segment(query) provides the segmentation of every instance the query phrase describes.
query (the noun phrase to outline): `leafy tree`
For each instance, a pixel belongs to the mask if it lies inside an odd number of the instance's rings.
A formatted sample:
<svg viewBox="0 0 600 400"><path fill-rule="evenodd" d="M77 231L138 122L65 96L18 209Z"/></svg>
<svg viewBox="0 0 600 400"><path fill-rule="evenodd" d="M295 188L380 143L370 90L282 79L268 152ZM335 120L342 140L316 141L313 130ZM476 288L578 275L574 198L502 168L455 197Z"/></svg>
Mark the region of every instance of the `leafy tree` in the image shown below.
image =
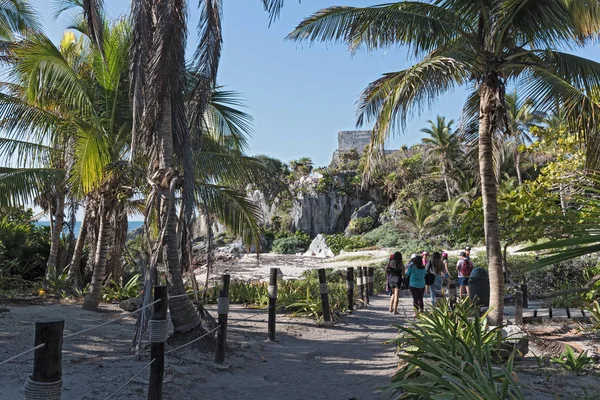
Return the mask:
<svg viewBox="0 0 600 400"><path fill-rule="evenodd" d="M429 153L430 157L434 159L434 168L438 167L445 185L448 200L452 198L448 178L449 173L454 166L460 151L460 144L456 135L452 130L453 120L446 122L445 117L438 116L436 122L428 121L430 127L421 129L421 132L428 134L430 136L422 139L422 141Z"/></svg>
<svg viewBox="0 0 600 400"><path fill-rule="evenodd" d="M557 50L566 47L575 47L598 31L600 6L596 0L552 0L544 1L492 0L424 0L386 4L369 7L332 7L324 9L303 21L287 38L297 41L336 41L346 43L352 52L362 49L372 50L400 46L407 48L419 61L405 70L387 73L369 85L362 95L358 108L358 125L374 122L372 149L381 148L387 137L404 126L411 115L429 105L441 95L458 86L470 85L476 92L479 100L465 109L466 119L478 124L479 172L483 202L485 234L491 285L490 305L494 308L488 319L497 326L502 322L504 288L498 218L497 191L493 160L493 136L499 131L506 131L506 87L510 84L518 84L519 91L535 101L536 110L545 110L559 103L567 110L569 121L583 128L583 136L588 139L596 134L595 125L591 118L597 114L597 104L591 100L590 89L600 82L600 64Z"/></svg>

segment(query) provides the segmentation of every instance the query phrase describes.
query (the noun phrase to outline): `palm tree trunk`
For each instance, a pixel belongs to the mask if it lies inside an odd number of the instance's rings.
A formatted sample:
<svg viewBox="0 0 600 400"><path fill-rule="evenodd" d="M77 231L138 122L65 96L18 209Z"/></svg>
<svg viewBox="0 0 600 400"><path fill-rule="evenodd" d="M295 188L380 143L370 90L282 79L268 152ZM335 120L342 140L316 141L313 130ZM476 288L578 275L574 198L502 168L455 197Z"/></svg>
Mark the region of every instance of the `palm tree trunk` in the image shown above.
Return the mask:
<svg viewBox="0 0 600 400"><path fill-rule="evenodd" d="M163 260L166 264L169 275L168 283L169 295L173 296L185 294L182 270L179 260L179 250L177 236L177 215L174 196L174 188L177 177L165 178L160 185L161 206L160 211L160 220L165 222L165 230L163 252ZM159 168L169 176L173 166L173 148L171 102L167 97L164 103L161 122L158 128L159 141L158 154ZM190 298L186 297L180 297L169 300L169 306L175 332L187 332L200 325L201 320Z"/></svg>
<svg viewBox="0 0 600 400"><path fill-rule="evenodd" d="M89 291L85 298L83 305L83 308L87 310L95 310L97 309L101 299L101 290L105 275L107 262L109 233L105 207L104 207L103 201L99 208L99 212L98 216L99 220L96 249L95 253L92 278Z"/></svg>
<svg viewBox="0 0 600 400"><path fill-rule="evenodd" d="M449 200L451 199L451 195L449 187L448 179L447 174L445 170L445 168L442 172L445 185L448 199Z"/></svg>
<svg viewBox="0 0 600 400"><path fill-rule="evenodd" d="M55 218L51 233L51 241L50 252L47 264L46 275L53 269L57 269L58 260L58 256L60 245L60 237L62 232L65 213L65 190L59 190L56 195L56 201Z"/></svg>
<svg viewBox="0 0 600 400"><path fill-rule="evenodd" d="M69 265L69 280L73 281L73 286L77 288L81 288L83 284L80 265L82 255L86 237L87 235L87 227L89 219L88 211L88 207L86 205L83 218L73 254L73 256Z"/></svg>
<svg viewBox="0 0 600 400"><path fill-rule="evenodd" d="M495 325L501 325L503 320L503 304L504 286L501 247L499 233L496 180L493 162L493 148L492 135L496 127L494 120L498 105L498 99L502 98L500 83L498 79L498 74L490 73L480 87L480 110L479 133L479 164L482 189L482 196L484 216L484 226L486 247L490 281L490 307L493 308L488 317L490 324Z"/></svg>
<svg viewBox="0 0 600 400"><path fill-rule="evenodd" d="M521 155L518 149L517 150L516 148L514 158L515 156L515 167L518 179L519 186L520 185L522 184L522 178L520 168L520 163Z"/></svg>

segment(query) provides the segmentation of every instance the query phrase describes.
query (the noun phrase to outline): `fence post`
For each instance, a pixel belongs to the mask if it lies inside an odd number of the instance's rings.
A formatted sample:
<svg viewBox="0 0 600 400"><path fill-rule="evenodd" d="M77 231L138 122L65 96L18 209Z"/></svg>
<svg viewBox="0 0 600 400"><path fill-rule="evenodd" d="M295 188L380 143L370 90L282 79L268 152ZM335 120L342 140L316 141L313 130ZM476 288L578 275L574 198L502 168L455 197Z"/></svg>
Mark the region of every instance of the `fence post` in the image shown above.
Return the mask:
<svg viewBox="0 0 600 400"><path fill-rule="evenodd" d="M521 287L522 296L523 304L523 308L528 308L528 291L527 284L522 284Z"/></svg>
<svg viewBox="0 0 600 400"><path fill-rule="evenodd" d="M523 325L523 294L521 291L517 290L514 295L515 301L515 324L518 325Z"/></svg>
<svg viewBox="0 0 600 400"><path fill-rule="evenodd" d="M364 297L363 301L365 305L369 305L370 303L369 297L368 282L368 271L367 267L362 267L363 271L363 279L364 293Z"/></svg>
<svg viewBox="0 0 600 400"><path fill-rule="evenodd" d="M154 301L159 301L153 305L153 313L149 328L150 326L149 336L151 344L151 360L154 360L150 367L150 372L148 392L148 400L158 400L162 399L162 393L164 369L164 363L165 343L168 337L168 324L167 320L168 302L168 289L166 285L154 286Z"/></svg>
<svg viewBox="0 0 600 400"><path fill-rule="evenodd" d="M229 298L228 298L230 282L230 275L225 273L222 277L222 285L218 301L218 322L217 339L215 357L215 363L224 363L227 329L227 325L229 306Z"/></svg>
<svg viewBox="0 0 600 400"><path fill-rule="evenodd" d="M276 335L276 314L277 292L277 288L278 268L270 268L270 282L268 288L269 301L268 322L268 339L271 341L275 341Z"/></svg>
<svg viewBox="0 0 600 400"><path fill-rule="evenodd" d="M354 268L352 267L348 267L347 270L346 276L347 280L346 285L347 289L348 301L348 310L349 314L353 314L354 296Z"/></svg>
<svg viewBox="0 0 600 400"><path fill-rule="evenodd" d="M48 319L35 322L35 334L34 345L46 344L34 352L33 372L30 378L28 378L25 384L25 400L60 400L62 397L62 351L64 319Z"/></svg>
<svg viewBox="0 0 600 400"><path fill-rule="evenodd" d="M328 288L326 280L326 274L324 268L320 268L318 271L319 281L320 285L319 286L321 296L323 316L324 322L326 326L331 325L331 319L329 303L328 296Z"/></svg>
<svg viewBox="0 0 600 400"><path fill-rule="evenodd" d="M360 301L363 302L363 306L365 306L364 301L364 289L363 280L362 267L357 267L357 281L358 289L360 296Z"/></svg>
<svg viewBox="0 0 600 400"><path fill-rule="evenodd" d="M374 294L374 269L373 267L369 267L367 268L368 276L368 294L369 296L373 296Z"/></svg>

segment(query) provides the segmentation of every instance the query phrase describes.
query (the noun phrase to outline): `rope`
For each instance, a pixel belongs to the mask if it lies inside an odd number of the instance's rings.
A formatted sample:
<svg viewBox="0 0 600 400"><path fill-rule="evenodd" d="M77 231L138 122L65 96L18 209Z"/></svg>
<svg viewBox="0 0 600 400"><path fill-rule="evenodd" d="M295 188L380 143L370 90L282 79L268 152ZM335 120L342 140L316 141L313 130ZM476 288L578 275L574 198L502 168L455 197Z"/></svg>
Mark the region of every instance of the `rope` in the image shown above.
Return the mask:
<svg viewBox="0 0 600 400"><path fill-rule="evenodd" d="M220 326L220 325L203 335L185 344L165 352L165 355L176 351L189 345L207 336L218 329Z"/></svg>
<svg viewBox="0 0 600 400"><path fill-rule="evenodd" d="M62 379L58 381L54 382L42 382L32 381L31 378L28 378L25 384L24 397L25 400L61 400L62 396Z"/></svg>
<svg viewBox="0 0 600 400"><path fill-rule="evenodd" d="M197 291L187 292L183 294L173 296L169 296L169 299L174 299L184 297L195 294L202 294L219 286L216 285L214 286L208 287L202 290Z"/></svg>
<svg viewBox="0 0 600 400"><path fill-rule="evenodd" d="M134 311L126 313L117 318L101 324L67 335L64 336L63 339L67 339L90 331L110 324L119 321L124 318L131 315L135 314L155 304L160 301L160 299L153 302Z"/></svg>
<svg viewBox="0 0 600 400"><path fill-rule="evenodd" d="M152 364L156 359L154 359L147 364L137 373L130 379L116 390L104 399L108 400L112 398L120 391L126 386L130 383L136 378Z"/></svg>
<svg viewBox="0 0 600 400"><path fill-rule="evenodd" d="M268 288L268 296L271 298L277 298L277 286L273 285L269 285Z"/></svg>
<svg viewBox="0 0 600 400"><path fill-rule="evenodd" d="M151 343L162 343L166 341L168 337L168 322L165 318L164 320L149 320L149 338Z"/></svg>
<svg viewBox="0 0 600 400"><path fill-rule="evenodd" d="M45 346L45 343L42 343L38 345L21 353L14 356L1 362L0 361L0 365L2 365L18 358L22 356L32 352Z"/></svg>

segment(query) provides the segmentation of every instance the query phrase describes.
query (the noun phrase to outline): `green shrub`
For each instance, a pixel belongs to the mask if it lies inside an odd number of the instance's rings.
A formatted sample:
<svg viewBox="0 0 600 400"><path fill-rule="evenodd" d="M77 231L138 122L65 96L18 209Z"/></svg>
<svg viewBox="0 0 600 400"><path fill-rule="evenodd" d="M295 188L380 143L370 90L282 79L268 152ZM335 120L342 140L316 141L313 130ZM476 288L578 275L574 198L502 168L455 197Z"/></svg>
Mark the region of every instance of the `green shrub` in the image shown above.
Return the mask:
<svg viewBox="0 0 600 400"><path fill-rule="evenodd" d="M346 236L342 234L335 234L333 235L325 235L326 243L330 248L335 255L340 254L341 250L348 251L352 251L370 246L371 246L375 243L368 241L362 237L358 236Z"/></svg>
<svg viewBox="0 0 600 400"><path fill-rule="evenodd" d="M555 358L551 358L551 361L560 365L566 370L568 371L575 372L578 376L586 366L594 363L594 359L588 356L588 351L582 352L577 357L571 347L567 344L564 351L560 356Z"/></svg>
<svg viewBox="0 0 600 400"><path fill-rule="evenodd" d="M524 399L512 375L513 352L504 366L499 364L506 355L506 346L499 327L489 329L486 322L486 314L479 316L471 302L463 299L453 310L443 301L439 302L439 306L419 314L416 320L407 326L397 326L400 335L393 341L397 346L401 364L387 389L394 392L395 398L400 399L488 399Z"/></svg>
<svg viewBox="0 0 600 400"><path fill-rule="evenodd" d="M142 283L140 280L141 274L137 274L132 277L124 284L119 284L113 280L110 284L102 288L102 297L103 301L111 302L112 301L119 301L139 297L142 287Z"/></svg>
<svg viewBox="0 0 600 400"><path fill-rule="evenodd" d="M374 222L373 218L368 216L363 218L356 218L350 221L349 226L348 224L348 229L351 233L355 235L359 235L364 233L370 230L373 226L375 222Z"/></svg>
<svg viewBox="0 0 600 400"><path fill-rule="evenodd" d="M311 241L310 236L301 231L297 231L291 236L274 239L271 251L278 254L296 254L294 253L305 251L309 246Z"/></svg>

